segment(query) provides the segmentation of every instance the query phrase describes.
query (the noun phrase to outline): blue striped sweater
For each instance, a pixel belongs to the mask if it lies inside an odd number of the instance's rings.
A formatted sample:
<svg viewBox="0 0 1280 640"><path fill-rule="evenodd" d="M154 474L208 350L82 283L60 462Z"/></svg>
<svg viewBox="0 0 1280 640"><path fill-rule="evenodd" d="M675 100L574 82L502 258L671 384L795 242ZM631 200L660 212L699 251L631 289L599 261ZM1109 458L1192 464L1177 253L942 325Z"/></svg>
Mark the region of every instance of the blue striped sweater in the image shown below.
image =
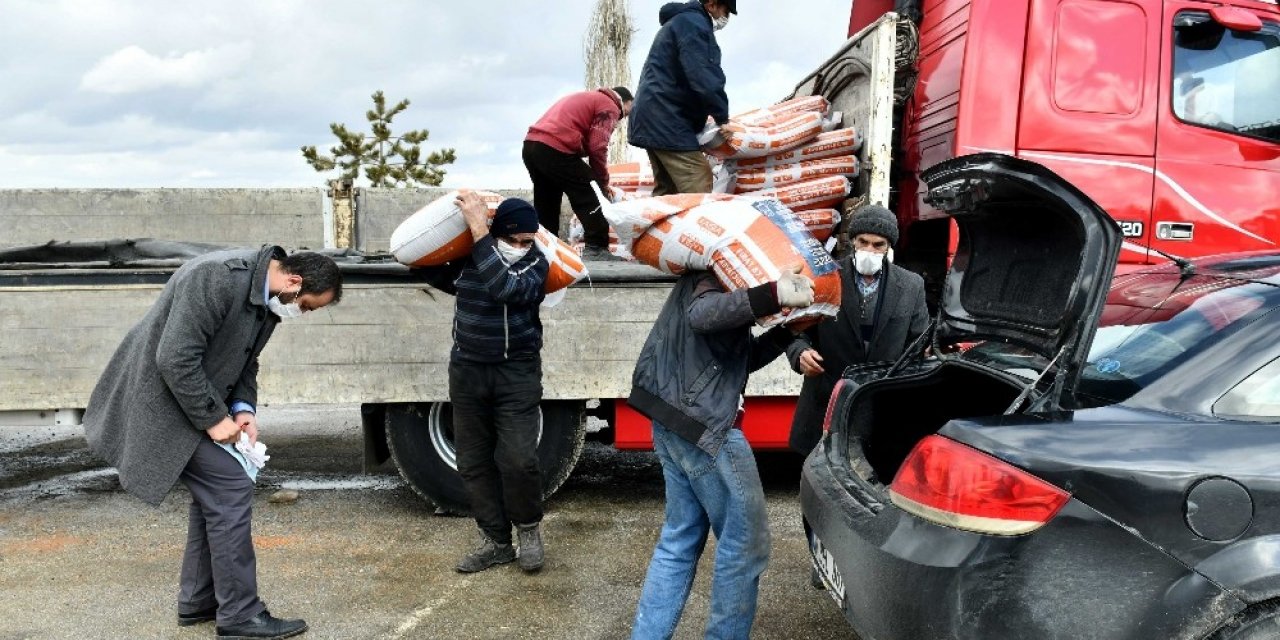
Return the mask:
<svg viewBox="0 0 1280 640"><path fill-rule="evenodd" d="M458 275L445 290L456 295L454 323L454 346L450 356L453 361L492 363L513 359L530 359L538 357L542 346L542 328L539 316L539 306L545 297L544 286L550 265L541 251L534 247L520 260L508 266L497 251L495 238L487 236L474 244L470 258L464 261Z"/></svg>

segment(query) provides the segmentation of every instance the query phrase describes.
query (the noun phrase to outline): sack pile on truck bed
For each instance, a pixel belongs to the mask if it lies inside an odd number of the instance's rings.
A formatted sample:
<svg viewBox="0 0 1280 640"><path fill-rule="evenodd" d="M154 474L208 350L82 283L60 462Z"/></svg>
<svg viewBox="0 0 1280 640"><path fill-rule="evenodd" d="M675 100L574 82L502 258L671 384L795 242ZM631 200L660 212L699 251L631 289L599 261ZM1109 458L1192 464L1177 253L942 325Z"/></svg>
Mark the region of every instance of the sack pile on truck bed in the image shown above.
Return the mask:
<svg viewBox="0 0 1280 640"><path fill-rule="evenodd" d="M852 179L858 176L860 165L856 154L864 143L861 136L853 127L836 128L842 119L839 113L831 113L828 101L823 96L803 96L749 111L731 118L723 128L734 133L732 142L726 143L715 125L711 123L700 137L716 171L714 193L733 193L775 199L790 209L819 241L826 242L840 221L839 207L852 191ZM611 198L615 202L627 202L651 196L655 185L652 169L645 161L609 165ZM636 259L628 244L610 227L609 252L626 259ZM580 252L583 247L583 230L575 218L569 225L570 244Z"/></svg>
<svg viewBox="0 0 1280 640"><path fill-rule="evenodd" d="M803 273L815 282L815 302L809 307L778 314L758 320L761 326L770 327L782 324L803 327L815 323L825 316L834 318L839 307L841 291L838 267L821 242L809 231L805 221L776 200L726 194L681 194L602 204L604 214L616 232L620 242L639 262L676 275L692 270L711 270L727 291L747 288L775 281L786 271L800 264Z"/></svg>
<svg viewBox="0 0 1280 640"><path fill-rule="evenodd" d="M438 198L414 213L396 228L390 237L390 250L398 262L411 266L436 266L468 256L473 246L471 233L455 201L459 192L453 191ZM545 288L548 293L557 292L586 277L587 270L579 254L567 243L545 228L539 227L534 243L548 260L550 266ZM499 194L477 190L476 192L488 206L490 219L495 213L497 207L505 198Z"/></svg>

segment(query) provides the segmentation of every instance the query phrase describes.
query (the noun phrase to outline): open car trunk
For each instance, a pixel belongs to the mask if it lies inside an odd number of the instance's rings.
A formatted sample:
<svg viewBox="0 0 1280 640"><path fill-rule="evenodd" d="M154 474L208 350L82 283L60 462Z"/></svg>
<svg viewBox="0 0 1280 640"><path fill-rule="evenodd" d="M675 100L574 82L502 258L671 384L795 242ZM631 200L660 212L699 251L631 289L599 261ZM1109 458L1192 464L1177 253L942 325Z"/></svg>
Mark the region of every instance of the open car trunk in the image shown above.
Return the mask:
<svg viewBox="0 0 1280 640"><path fill-rule="evenodd" d="M1022 390L1019 385L989 371L960 361L949 360L925 369L871 382L856 389L849 398L850 408L847 426L849 460L857 468L864 459L874 475L862 474L868 480L888 485L915 444L925 437L935 433L952 419L999 415L1014 401Z"/></svg>
<svg viewBox="0 0 1280 640"><path fill-rule="evenodd" d="M921 351L904 357L916 358L902 368L872 366L845 373L850 384L837 399L839 426L832 431L845 430L846 453L855 473L868 480L889 484L914 445L953 419L1061 409L1074 394L1105 299L1120 246L1119 229L1102 208L1057 175L1039 165L1000 154L976 154L942 162L921 175L931 188L925 200L951 217L959 231L959 240L932 328L932 350L938 357L925 360ZM1014 346L1029 357L1010 368L993 361L967 357L955 348L985 342Z"/></svg>

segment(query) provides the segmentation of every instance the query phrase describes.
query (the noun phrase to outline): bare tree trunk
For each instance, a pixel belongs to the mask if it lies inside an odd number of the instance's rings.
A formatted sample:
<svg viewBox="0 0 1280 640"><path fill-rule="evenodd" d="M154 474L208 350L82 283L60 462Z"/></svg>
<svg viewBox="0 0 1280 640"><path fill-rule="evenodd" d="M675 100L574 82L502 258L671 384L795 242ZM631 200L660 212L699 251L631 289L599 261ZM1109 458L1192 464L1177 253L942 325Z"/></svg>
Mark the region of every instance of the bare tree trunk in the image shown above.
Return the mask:
<svg viewBox="0 0 1280 640"><path fill-rule="evenodd" d="M627 0L597 0L585 38L584 55L586 65L585 78L586 88L623 86L631 88L631 75L628 56L633 29ZM629 147L627 143L625 126L619 126L615 131L609 146L609 163L625 162L629 160Z"/></svg>

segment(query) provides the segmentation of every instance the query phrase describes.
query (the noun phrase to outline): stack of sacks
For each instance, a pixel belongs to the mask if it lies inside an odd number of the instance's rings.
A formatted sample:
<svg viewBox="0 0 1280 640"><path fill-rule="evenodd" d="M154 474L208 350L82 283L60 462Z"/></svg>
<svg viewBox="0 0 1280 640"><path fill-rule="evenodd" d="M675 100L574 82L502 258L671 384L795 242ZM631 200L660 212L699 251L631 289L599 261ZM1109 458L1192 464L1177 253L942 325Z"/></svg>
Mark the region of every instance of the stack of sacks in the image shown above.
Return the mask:
<svg viewBox="0 0 1280 640"><path fill-rule="evenodd" d="M839 113L828 116L829 104L820 96L805 96L733 117L723 129L735 133L732 143L724 143L722 137L717 137L703 149L714 157L722 158L717 191L777 197L794 212L837 207L849 193L849 181L859 174L859 162L856 155L862 141L856 130L849 128L830 130L840 119Z"/></svg>
<svg viewBox="0 0 1280 640"><path fill-rule="evenodd" d="M723 194L682 194L603 204L604 213L623 244L638 261L672 274L681 274L689 270L712 270L726 290L737 290L775 281L785 272L798 265L815 283L815 300L812 306L758 320L765 328L783 324L801 328L836 314L840 300L840 279L835 261L795 214L775 200Z"/></svg>
<svg viewBox="0 0 1280 640"><path fill-rule="evenodd" d="M762 157L786 151L805 144L823 132L833 130L839 123L841 118L838 112L828 116L829 103L820 96L808 96L785 101L773 106L755 110L735 117L721 127L710 125L699 137L705 153L723 159L737 159ZM730 139L726 141L723 133L731 133Z"/></svg>
<svg viewBox="0 0 1280 640"><path fill-rule="evenodd" d="M391 235L390 250L398 262L411 266L435 266L470 255L473 241L469 228L455 202L458 192L454 191L441 196L413 214L398 226ZM545 287L548 293L558 292L587 276L587 270L578 253L549 230L540 227L535 237L535 244L547 259L550 266ZM475 191L488 205L490 219L504 197L493 192ZM549 298L549 304L557 303L562 296Z"/></svg>
<svg viewBox="0 0 1280 640"><path fill-rule="evenodd" d="M655 184L655 181L651 166L637 162L629 162L609 165L610 187L623 199L632 199L636 197L647 197L651 195Z"/></svg>

